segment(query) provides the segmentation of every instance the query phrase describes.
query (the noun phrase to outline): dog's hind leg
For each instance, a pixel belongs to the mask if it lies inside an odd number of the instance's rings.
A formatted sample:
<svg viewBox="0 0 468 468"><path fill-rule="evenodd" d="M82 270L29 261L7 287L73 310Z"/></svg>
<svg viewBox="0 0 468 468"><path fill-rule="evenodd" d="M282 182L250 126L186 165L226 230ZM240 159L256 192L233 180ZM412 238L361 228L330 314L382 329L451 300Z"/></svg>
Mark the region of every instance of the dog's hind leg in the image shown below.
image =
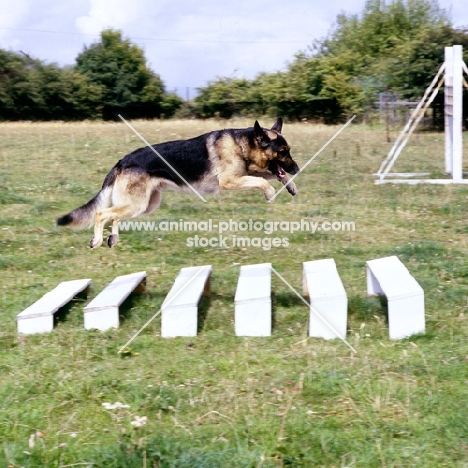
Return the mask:
<svg viewBox="0 0 468 468"><path fill-rule="evenodd" d="M143 214L149 214L156 210L159 206L160 206L162 197L161 192L160 190L154 190L151 195L146 209Z"/></svg>
<svg viewBox="0 0 468 468"><path fill-rule="evenodd" d="M103 233L104 227L110 220L112 223L112 233L108 240L108 246L113 247L118 241L118 224L120 220L137 217L144 213L148 202L141 203L140 200L138 205L135 204L115 206L96 213L95 220L95 226L94 235L89 244L92 249L96 248L102 245L103 241Z"/></svg>
<svg viewBox="0 0 468 468"><path fill-rule="evenodd" d="M114 246L118 241L118 224L120 220L137 217L141 215L145 212L152 197L153 187L147 177L139 175L131 175L116 181L114 189L112 199L114 206L97 212L95 216L94 235L90 242L90 247L94 249L102 245L103 241L103 231L106 224L110 221L112 222L112 232L107 242L109 247Z"/></svg>
<svg viewBox="0 0 468 468"><path fill-rule="evenodd" d="M160 206L161 200L161 191L155 190L151 195L147 206L145 211L141 215L149 214L155 210ZM119 225L120 219L112 219L112 231L110 236L108 237L107 242L108 247L111 248L116 245L119 240Z"/></svg>
<svg viewBox="0 0 468 468"><path fill-rule="evenodd" d="M111 248L115 245L116 245L119 239L119 224L120 220L119 219L116 219L112 220L112 228L111 235L108 237L107 242L108 247Z"/></svg>

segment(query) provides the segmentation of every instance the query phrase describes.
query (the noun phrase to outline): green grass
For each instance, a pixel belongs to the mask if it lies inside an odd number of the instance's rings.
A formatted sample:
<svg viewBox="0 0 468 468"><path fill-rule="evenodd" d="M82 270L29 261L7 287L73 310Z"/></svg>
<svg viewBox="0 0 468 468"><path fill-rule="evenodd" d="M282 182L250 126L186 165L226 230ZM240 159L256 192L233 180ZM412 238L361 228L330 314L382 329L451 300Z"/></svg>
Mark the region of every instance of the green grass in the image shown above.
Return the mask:
<svg viewBox="0 0 468 468"><path fill-rule="evenodd" d="M87 246L92 231L77 232L54 228L54 219L91 198L99 189L105 174L119 158L142 144L122 123L77 123L0 123L0 271L1 275L0 380L0 466L11 467L287 467L468 467L468 321L467 208L468 188L461 186L375 186L373 176L389 149L382 127L349 127L296 179L299 195L293 199L285 191L270 205L256 192L222 193L205 204L197 198L166 191L161 208L143 221L229 221L355 221L355 232L225 233L253 237L287 237L288 248L233 247L218 249L187 247L187 237L218 234L177 232L123 232L116 248L91 250ZM339 340L306 339L308 310L277 276L272 278L274 326L271 338L240 338L234 336L234 296L240 265L268 261L296 290L301 291L302 261L334 257L349 297L348 339L356 354ZM427 334L390 342L384 308L379 298L366 298L365 260L397 254L425 289ZM213 264L212 295L203 305L203 318L197 338L161 339L159 318L153 321L121 356L118 351L159 309L181 267ZM82 307L117 275L147 270L149 293L134 296L123 305L120 329L102 333L83 329ZM59 315L55 331L45 335L17 336L15 316L61 281L88 277L94 281L90 297L79 297ZM436 174L443 172L444 135L426 132L413 139L394 168L395 172L426 171ZM152 142L188 137L225 126L248 126L252 122L144 121L133 124ZM337 128L304 124L285 124L284 131L296 160L302 165L333 135ZM130 407L107 411L101 403L118 401ZM146 426L135 429L130 423L138 416L148 417Z"/></svg>

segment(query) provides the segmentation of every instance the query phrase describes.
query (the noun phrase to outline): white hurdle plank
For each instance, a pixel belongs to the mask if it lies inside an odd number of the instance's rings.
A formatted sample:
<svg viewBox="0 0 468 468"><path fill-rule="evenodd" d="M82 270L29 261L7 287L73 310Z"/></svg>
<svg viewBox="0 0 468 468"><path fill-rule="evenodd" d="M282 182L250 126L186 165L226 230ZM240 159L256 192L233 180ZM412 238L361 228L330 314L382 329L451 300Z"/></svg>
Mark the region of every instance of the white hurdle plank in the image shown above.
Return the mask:
<svg viewBox="0 0 468 468"><path fill-rule="evenodd" d="M96 329L103 331L112 328L119 328L119 307L128 297L133 292L146 292L146 271L134 273L117 277L84 308L84 325L85 329Z"/></svg>
<svg viewBox="0 0 468 468"><path fill-rule="evenodd" d="M51 291L47 293L41 298L29 307L17 315L17 320L18 332L24 334L46 333L53 331L54 314L62 307L72 300L77 294L90 289L92 279L82 279L63 282Z"/></svg>
<svg viewBox="0 0 468 468"><path fill-rule="evenodd" d="M404 264L395 256L391 256L378 259L372 260L366 262L367 277L367 296L382 295L386 296L388 303L388 310L389 332L390 339L401 339L425 331L425 321L424 292L422 288L416 280L409 272Z"/></svg>
<svg viewBox="0 0 468 468"><path fill-rule="evenodd" d="M211 264L202 266L189 267L181 269L172 287L165 299L161 307L161 337L191 337L197 335L198 323L198 304L202 295L209 296L210 292L210 283L212 268Z"/></svg>
<svg viewBox="0 0 468 468"><path fill-rule="evenodd" d="M309 336L327 339L333 339L338 338L345 339L347 330L347 310L348 306L347 295L338 272L334 259L323 259L303 263L303 294L309 297L310 303L309 332Z"/></svg>
<svg viewBox="0 0 468 468"><path fill-rule="evenodd" d="M271 295L271 272L272 268L270 263L241 266L235 297L235 332L237 336L271 336L272 320Z"/></svg>

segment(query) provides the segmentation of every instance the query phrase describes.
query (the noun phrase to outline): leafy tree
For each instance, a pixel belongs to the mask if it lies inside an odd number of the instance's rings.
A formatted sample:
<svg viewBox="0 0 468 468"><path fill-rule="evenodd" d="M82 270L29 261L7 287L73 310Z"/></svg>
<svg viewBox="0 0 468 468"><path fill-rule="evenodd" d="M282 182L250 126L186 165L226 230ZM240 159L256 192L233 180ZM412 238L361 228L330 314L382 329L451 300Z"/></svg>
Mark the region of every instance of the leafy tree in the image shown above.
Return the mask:
<svg viewBox="0 0 468 468"><path fill-rule="evenodd" d="M143 52L137 47L122 39L119 32L103 31L102 42L93 45L79 55L77 67L60 67L55 64L48 64L23 54L0 50L0 119L19 120L75 120L101 118L115 118L120 111L128 117L153 117L163 115L169 118L184 102L175 94L165 93L161 78L147 68Z"/></svg>
<svg viewBox="0 0 468 468"><path fill-rule="evenodd" d="M175 93L165 93L162 98L161 105L161 118L167 118L174 117L177 112L181 109L184 104L184 100L179 96Z"/></svg>
<svg viewBox="0 0 468 468"><path fill-rule="evenodd" d="M97 113L100 97L100 88L92 85L84 76L70 68L61 68L54 64L45 64L39 60L15 53L0 50L0 118L12 120L73 120L98 117Z"/></svg>
<svg viewBox="0 0 468 468"><path fill-rule="evenodd" d="M423 30L451 24L445 13L438 5L437 0L395 0L388 2L384 0L367 0L362 15L352 15L340 14L337 18L337 25L331 36L320 43L319 50L335 55L347 50L352 51L370 62L376 57L383 58L386 52L391 51L395 45L404 42L410 41ZM360 66L366 63L361 60L356 65Z"/></svg>
<svg viewBox="0 0 468 468"><path fill-rule="evenodd" d="M337 25L331 36L315 46L313 54L324 58L329 65L322 94L334 94L344 109L355 112L371 105L377 92L391 89L408 98L418 99L443 61L444 46L451 45L454 31L447 16L435 0L396 0L388 2L384 0L368 0L361 15L338 15Z"/></svg>
<svg viewBox="0 0 468 468"><path fill-rule="evenodd" d="M35 82L31 79L30 66L27 59L19 54L2 50L0 50L0 115L2 119L9 119L28 118L32 108L36 108L36 103L39 99L39 88Z"/></svg>
<svg viewBox="0 0 468 468"><path fill-rule="evenodd" d="M163 110L163 102L165 93L163 83L160 77L147 67L143 50L126 39L123 39L120 31L104 30L101 34L101 41L84 48L83 52L76 59L76 70L86 75L92 84L101 86L101 95L102 115L104 119L115 119L120 112L127 117L141 117L148 118L159 117ZM173 105L181 104L173 99ZM166 100L165 112L169 101Z"/></svg>
<svg viewBox="0 0 468 468"><path fill-rule="evenodd" d="M208 117L217 116L223 118L229 118L236 114L240 114L243 108L247 107L248 103L247 92L250 87L250 83L246 79L219 78L208 83L206 87L198 89L199 93L194 100L195 111L198 116L203 117Z"/></svg>
<svg viewBox="0 0 468 468"><path fill-rule="evenodd" d="M445 13L435 0L367 0L362 13L358 15L339 14L334 30L325 38L313 44L307 52L297 54L284 72L260 75L250 82L220 78L201 89L198 103L203 107L202 115L229 115L248 112L282 115L295 119L306 117L332 121L372 108L378 92L390 89L404 98L418 100L444 60L444 47L455 44L463 44L468 57L468 31L454 29Z"/></svg>
<svg viewBox="0 0 468 468"><path fill-rule="evenodd" d="M36 118L43 120L79 120L99 117L101 92L100 88L93 84L83 75L69 67L61 68L55 65L49 65L39 64L32 72L32 77L39 85L41 90L40 94L40 98L37 103Z"/></svg>
<svg viewBox="0 0 468 468"><path fill-rule="evenodd" d="M414 98L421 95L423 90L428 86L431 79L437 72L444 60L444 47L456 44L462 45L464 50L464 58L466 63L468 56L468 35L467 31L454 29L449 26L444 25L440 27L430 30L423 31L409 43L400 45L393 56L389 66L393 73L389 73L386 81L387 86L391 89L398 90L402 97L409 98Z"/></svg>
<svg viewBox="0 0 468 468"><path fill-rule="evenodd" d="M228 118L235 115L259 116L257 115L286 116L292 119L310 118L319 119L329 122L336 121L340 113L338 102L334 96L327 96L319 94L323 84L323 72L320 59L311 61L302 56L298 56L296 61L291 64L287 72L267 73L261 73L252 82L244 79L220 78L210 82L205 88L199 88L199 93L194 102L194 110L196 115L202 117L218 116L224 118Z"/></svg>

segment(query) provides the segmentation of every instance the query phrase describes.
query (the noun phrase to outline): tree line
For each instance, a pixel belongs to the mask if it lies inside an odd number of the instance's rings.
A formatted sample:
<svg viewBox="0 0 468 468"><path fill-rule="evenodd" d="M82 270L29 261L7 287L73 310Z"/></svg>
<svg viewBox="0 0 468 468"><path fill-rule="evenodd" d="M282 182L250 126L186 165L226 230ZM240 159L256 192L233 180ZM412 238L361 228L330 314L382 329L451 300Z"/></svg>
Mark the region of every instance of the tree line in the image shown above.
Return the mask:
<svg viewBox="0 0 468 468"><path fill-rule="evenodd" d="M392 92L404 100L419 100L444 59L444 47L459 44L464 47L464 59L468 64L468 29L454 27L446 13L435 0L367 0L362 12L356 15L340 14L328 36L316 41L305 50L295 55L284 71L260 74L252 80L226 77L217 78L197 90L198 94L191 102L185 102L176 94L167 92L159 75L147 67L144 51L123 37L120 31L104 30L99 41L87 47L77 56L75 66L61 67L32 58L22 53L0 50L0 120L58 120L115 119L120 112L131 118L157 118L174 116L207 118L212 117L228 118L237 115L279 115L292 119L317 119L327 122L335 122L356 114L363 116L372 109L379 92ZM433 107L443 114L443 98L440 94Z"/></svg>
<svg viewBox="0 0 468 468"><path fill-rule="evenodd" d="M77 57L75 66L60 67L55 64L48 64L22 53L0 50L0 120L72 120L95 119L114 120L121 112L127 117L150 118L171 117L182 104L182 99L175 94L166 92L160 76L147 67L143 51L128 40L123 38L120 31L106 30L101 33L101 40L84 49Z"/></svg>
<svg viewBox="0 0 468 468"><path fill-rule="evenodd" d="M205 87L200 89L194 104L195 111L202 117L217 115L229 117L235 114L266 114L287 116L292 119L318 119L328 122L342 120L354 114L362 116L372 109L379 93L390 91L399 96L401 100L419 101L444 60L444 47L456 44L464 46L464 59L468 64L468 29L454 28L445 11L440 8L436 0L368 0L361 14L355 15L340 14L333 29L328 36L315 42L307 50L297 54L284 71L270 74L262 73L252 80L232 78L220 78L212 81ZM443 97L440 92L434 107L441 109Z"/></svg>

